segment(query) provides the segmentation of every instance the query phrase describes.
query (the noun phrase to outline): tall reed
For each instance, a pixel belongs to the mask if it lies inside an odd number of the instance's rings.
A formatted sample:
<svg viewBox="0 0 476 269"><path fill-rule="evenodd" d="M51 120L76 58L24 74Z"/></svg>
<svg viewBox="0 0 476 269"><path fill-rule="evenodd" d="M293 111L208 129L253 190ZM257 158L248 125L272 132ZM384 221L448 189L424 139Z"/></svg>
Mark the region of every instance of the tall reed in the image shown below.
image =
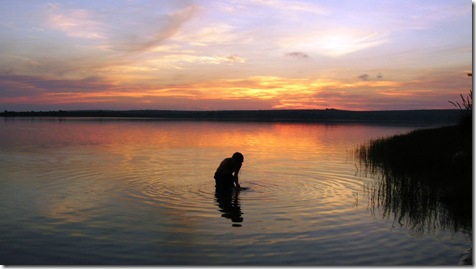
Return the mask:
<svg viewBox="0 0 476 269"><path fill-rule="evenodd" d="M441 128L417 130L407 133L385 138L380 138L369 141L357 148L355 152L365 170L377 174L379 179L372 185L367 187L367 191L371 208L380 208L383 216L388 218L392 217L397 224L408 226L419 232L437 227L450 228L457 230L472 230L472 135L462 131L459 125ZM456 161L455 156L463 156Z"/></svg>

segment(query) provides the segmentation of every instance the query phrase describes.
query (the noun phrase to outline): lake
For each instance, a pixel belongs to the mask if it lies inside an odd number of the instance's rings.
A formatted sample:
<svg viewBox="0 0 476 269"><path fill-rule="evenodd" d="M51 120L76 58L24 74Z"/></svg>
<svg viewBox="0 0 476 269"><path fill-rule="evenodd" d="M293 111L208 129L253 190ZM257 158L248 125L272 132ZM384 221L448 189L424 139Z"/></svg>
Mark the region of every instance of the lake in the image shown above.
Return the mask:
<svg viewBox="0 0 476 269"><path fill-rule="evenodd" d="M0 124L0 204L4 205L0 213L0 264L13 265L330 265L456 265L472 245L471 234L436 224L426 229L414 229L369 203L369 187L380 179L378 174L363 171L353 154L356 147L370 139L392 135L430 126L294 123L257 123L88 118L3 118ZM238 150L245 158L240 175L241 186L249 189L235 192L228 196L215 195L213 175L219 163Z"/></svg>

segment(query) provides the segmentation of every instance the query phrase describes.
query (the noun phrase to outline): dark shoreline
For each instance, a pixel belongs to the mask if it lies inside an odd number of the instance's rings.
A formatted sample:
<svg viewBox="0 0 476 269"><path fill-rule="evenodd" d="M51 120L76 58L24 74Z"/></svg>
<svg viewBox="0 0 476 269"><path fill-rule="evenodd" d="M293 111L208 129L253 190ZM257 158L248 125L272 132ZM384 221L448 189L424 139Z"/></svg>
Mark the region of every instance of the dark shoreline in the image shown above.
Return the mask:
<svg viewBox="0 0 476 269"><path fill-rule="evenodd" d="M261 122L298 122L347 123L424 123L447 124L455 124L461 116L461 111L456 109L436 110L437 109L419 110L399 110L377 111L355 111L331 109L323 110L227 110L205 111L167 110L77 110L65 111L61 110L57 111L28 111L18 112L8 111L0 112L0 117L8 118L15 117L93 117L116 118L140 118L174 120L187 120L238 121Z"/></svg>

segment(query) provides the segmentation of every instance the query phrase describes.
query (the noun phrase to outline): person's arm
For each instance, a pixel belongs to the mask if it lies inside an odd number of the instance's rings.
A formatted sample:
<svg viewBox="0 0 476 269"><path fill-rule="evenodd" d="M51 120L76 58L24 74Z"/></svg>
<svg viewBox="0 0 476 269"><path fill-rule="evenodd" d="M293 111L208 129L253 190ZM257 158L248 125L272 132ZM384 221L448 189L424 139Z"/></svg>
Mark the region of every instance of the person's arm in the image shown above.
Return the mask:
<svg viewBox="0 0 476 269"><path fill-rule="evenodd" d="M234 181L237 188L240 188L239 180L238 175L239 172L241 167L241 163L239 164L238 165L238 166L234 173Z"/></svg>

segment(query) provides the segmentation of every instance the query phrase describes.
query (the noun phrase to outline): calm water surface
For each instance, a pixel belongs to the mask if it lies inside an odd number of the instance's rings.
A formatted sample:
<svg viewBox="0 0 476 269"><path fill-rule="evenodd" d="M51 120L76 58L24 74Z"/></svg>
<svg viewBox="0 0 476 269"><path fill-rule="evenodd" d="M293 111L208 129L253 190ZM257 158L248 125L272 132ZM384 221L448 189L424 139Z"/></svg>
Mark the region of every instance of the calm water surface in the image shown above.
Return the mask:
<svg viewBox="0 0 476 269"><path fill-rule="evenodd" d="M0 213L0 264L218 265L456 265L462 256L471 246L471 236L459 231L440 229L417 231L379 213L379 209L370 209L365 188L379 177L362 171L353 156L354 148L369 139L410 131L418 126L343 125L267 123L176 122L147 120L62 119L3 119L0 123L0 203L4 206ZM213 174L221 160L236 151L242 152L246 158L240 175L241 186L250 188L224 197L215 195Z"/></svg>

